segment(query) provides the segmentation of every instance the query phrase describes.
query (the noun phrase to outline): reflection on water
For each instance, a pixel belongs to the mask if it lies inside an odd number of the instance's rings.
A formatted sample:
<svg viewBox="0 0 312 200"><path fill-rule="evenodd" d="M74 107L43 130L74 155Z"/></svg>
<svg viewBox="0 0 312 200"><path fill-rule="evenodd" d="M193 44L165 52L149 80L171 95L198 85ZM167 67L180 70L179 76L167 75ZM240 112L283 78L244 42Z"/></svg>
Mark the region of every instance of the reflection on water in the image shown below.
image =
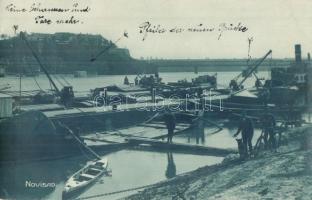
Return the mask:
<svg viewBox="0 0 312 200"><path fill-rule="evenodd" d="M86 159L82 157L75 157L64 160L37 162L32 163L15 165L15 164L1 166L1 179L0 183L1 187L1 198L6 196L15 199L34 199L45 198L51 194L57 192L61 192L62 188L59 186L64 184L64 180L73 172L78 170L86 161ZM57 199L61 198L60 193L53 196Z"/></svg>
<svg viewBox="0 0 312 200"><path fill-rule="evenodd" d="M112 169L112 177L103 176L97 183L81 194L81 197L85 197L103 193L107 193L150 184L163 180L167 178L171 178L179 174L196 169L203 166L215 164L221 162L222 158L210 156L181 154L169 152L149 152L129 150L123 150L108 155L109 163L109 168ZM1 197L10 197L16 199L32 199L36 198L53 199L60 199L64 183L68 177L85 165L87 158L82 156L60 160L40 162L20 165L11 165L1 166L1 171L0 187ZM214 121L221 126L227 125L222 130L216 133L217 128L213 125L209 124L202 120L199 120L197 126L181 135L173 137L174 142L186 143L223 148L237 148L237 144L235 140L232 136L237 130L237 124L215 119ZM56 187L25 187L26 181L34 183L54 183ZM115 199L129 194L128 192L120 194L109 196L109 199ZM256 128L253 143L255 144L257 138L261 131Z"/></svg>
<svg viewBox="0 0 312 200"><path fill-rule="evenodd" d="M193 143L192 140L193 139L195 138L195 142L198 146L198 144L205 145L205 131L204 122L201 120L200 120L197 122L196 131L192 131L187 134L186 135L188 144L189 143Z"/></svg>
<svg viewBox="0 0 312 200"><path fill-rule="evenodd" d="M171 153L172 152L164 153L123 150L108 155L109 163L109 167L112 171L112 177L104 176L91 187L79 196L84 197L121 190L140 186L158 182L167 178L171 178L178 174L193 170L203 166L215 164L221 162L222 158L207 156L199 156ZM1 197L5 197L4 192L11 198L18 199L61 199L61 195L64 184L67 178L79 169L86 163L87 159L81 156L64 160L51 161L47 162L40 162L14 166L3 166L1 169L1 189L2 187ZM50 188L35 188L25 187L25 181L30 181L34 183L38 183L42 182L49 183L55 183L56 187ZM105 196L105 199L117 199L130 193L122 193L117 195Z"/></svg>
<svg viewBox="0 0 312 200"><path fill-rule="evenodd" d="M226 122L226 125L224 121L225 120L216 120L215 122L219 124L220 126L227 125L223 129L219 131L219 128L216 127L210 124L208 124L201 120L198 121L198 125L196 128L186 132L185 134L178 135L173 138L173 141L176 142L194 144L212 147L221 148L237 148L237 143L233 136L237 130L238 123L230 123ZM261 134L261 130L257 128L255 128L254 132L254 136L252 141L253 145L255 145L258 138Z"/></svg>
<svg viewBox="0 0 312 200"><path fill-rule="evenodd" d="M172 152L167 152L167 156L168 162L166 172L165 174L167 179L174 178L172 177L176 176L176 167L174 161Z"/></svg>
<svg viewBox="0 0 312 200"><path fill-rule="evenodd" d="M108 155L109 162L109 166L112 170L112 177L103 176L98 182L81 195L82 197L131 188L158 182L167 178L171 178L178 174L193 170L206 165L210 165L218 163L223 159L219 157L181 154L168 152L166 153L123 150ZM60 160L40 162L20 165L10 165L1 166L0 171L0 198L8 197L16 199L61 199L61 195L64 184L68 177L85 165L87 159L82 156ZM182 135L173 137L174 142L178 142L225 148L237 148L236 142L232 137L237 127L232 127L228 126L218 133L212 134L218 129L199 120L198 127L191 130ZM123 76L118 75L116 76L103 76L80 78L74 78L71 76L66 76L67 80L71 83L75 90L81 91L88 91L93 88L106 86L112 84L122 84ZM160 75L165 82L177 81L186 77L190 80L196 76L209 73L203 73L195 74L179 72L180 73L161 73ZM218 85L228 85L226 81L235 76L235 73L229 72L223 72L218 74ZM32 78L28 77L22 79L22 90L32 90L36 89L36 85ZM18 77L8 76L2 79L4 83L8 83L12 86L11 90L19 90ZM25 187L26 180L35 183L55 183L55 187ZM43 89L50 89L49 83L44 75L40 75L37 80ZM105 196L105 199L116 199L128 194L124 193L119 195ZM247 85L253 85L254 80L248 78ZM254 143L260 130L256 130ZM131 80L135 79L135 75L127 77ZM261 76L265 76L266 72L261 72ZM108 127L112 121L106 121Z"/></svg>
<svg viewBox="0 0 312 200"><path fill-rule="evenodd" d="M162 153L156 152L133 151L126 150L108 155L109 161L109 166L112 170L112 177L103 177L102 179L104 183L103 185L96 184L80 196L85 197L97 194L106 193L131 188L138 187L158 182L166 179L168 174L173 177L176 174L181 174L198 168L203 166L215 164L221 162L223 158L219 158L210 156L198 156L183 154L171 153L171 157L167 152ZM129 194L125 193L121 193L121 194L110 196L105 196L105 199L117 199Z"/></svg>
<svg viewBox="0 0 312 200"><path fill-rule="evenodd" d="M112 153L107 156L109 160L109 167L112 171L112 177L104 176L97 182L81 194L80 197L84 197L127 189L155 183L188 171L194 170L202 166L211 165L221 162L223 158L210 156L198 155L192 155L168 152L162 152L126 150ZM60 199L64 184L68 177L81 168L86 164L87 159L84 155L61 160L40 162L20 165L1 166L0 192L2 197L8 196L15 199ZM215 133L217 129L212 124L208 124L203 121L198 121L198 126L186 132L182 135L175 136L173 139L174 142L188 143L223 148L237 148L237 144L235 140L232 136L236 131L237 127L235 123L231 125L227 124L227 128L223 128L220 132ZM55 183L55 187L48 187L44 188L40 187L25 187L25 181L30 181L34 183ZM105 196L105 199L116 199L131 194L131 192ZM257 138L261 131L256 128L253 143L254 145ZM221 126L227 122L220 120L214 120Z"/></svg>

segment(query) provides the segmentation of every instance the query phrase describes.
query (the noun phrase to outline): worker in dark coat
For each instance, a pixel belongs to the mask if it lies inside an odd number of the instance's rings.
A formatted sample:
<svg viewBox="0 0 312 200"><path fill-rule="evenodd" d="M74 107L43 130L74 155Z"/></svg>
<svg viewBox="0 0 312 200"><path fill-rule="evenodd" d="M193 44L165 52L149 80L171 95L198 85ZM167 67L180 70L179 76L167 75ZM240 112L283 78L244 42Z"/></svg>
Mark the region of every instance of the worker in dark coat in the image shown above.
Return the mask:
<svg viewBox="0 0 312 200"><path fill-rule="evenodd" d="M164 119L168 132L167 141L168 143L172 143L172 139L173 137L174 131L176 124L176 119L173 113L169 112L166 112L164 115Z"/></svg>
<svg viewBox="0 0 312 200"><path fill-rule="evenodd" d="M262 84L260 80L261 79L257 79L255 82L255 87L258 88L262 86Z"/></svg>
<svg viewBox="0 0 312 200"><path fill-rule="evenodd" d="M268 112L265 112L267 113L263 115L261 119L262 129L262 130L264 134L264 143L266 148L270 148L271 150L276 149L277 146L276 145L275 131L276 121L274 115Z"/></svg>
<svg viewBox="0 0 312 200"><path fill-rule="evenodd" d="M135 77L135 85L139 85L139 81L138 77Z"/></svg>
<svg viewBox="0 0 312 200"><path fill-rule="evenodd" d="M243 145L244 149L244 153L247 157L248 153L248 149L249 151L249 156L253 155L252 154L252 140L254 132L254 127L252 119L246 116L246 113L243 113L243 115L240 121L239 127L235 135L233 136L236 137L241 131Z"/></svg>
<svg viewBox="0 0 312 200"><path fill-rule="evenodd" d="M67 107L71 106L74 100L74 94L72 86L65 86L61 91L61 101L65 107Z"/></svg>
<svg viewBox="0 0 312 200"><path fill-rule="evenodd" d="M239 86L237 82L238 81L232 80L231 80L229 85L230 89L235 90L233 91L237 91L240 90Z"/></svg>
<svg viewBox="0 0 312 200"><path fill-rule="evenodd" d="M124 80L124 84L127 85L129 85L129 81L127 76L125 76Z"/></svg>

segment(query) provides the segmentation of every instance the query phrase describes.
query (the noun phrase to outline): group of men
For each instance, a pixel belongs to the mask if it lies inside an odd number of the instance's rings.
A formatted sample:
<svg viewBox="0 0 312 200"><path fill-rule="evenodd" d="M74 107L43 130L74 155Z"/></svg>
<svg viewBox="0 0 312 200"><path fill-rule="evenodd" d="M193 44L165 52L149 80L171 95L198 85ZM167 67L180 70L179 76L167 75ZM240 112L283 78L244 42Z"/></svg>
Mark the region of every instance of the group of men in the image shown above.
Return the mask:
<svg viewBox="0 0 312 200"><path fill-rule="evenodd" d="M156 72L155 75L145 76L147 75L141 76L142 75L137 75L134 80L134 85L151 86L152 86L157 83L161 83L162 78L160 78L158 72ZM125 76L124 81L124 85L130 85L130 84L129 80L127 76Z"/></svg>
<svg viewBox="0 0 312 200"><path fill-rule="evenodd" d="M242 148L242 152L240 152L241 156L245 157L249 156L249 157L253 155L252 138L253 140L254 130L254 124L252 118L247 116L245 111L241 118L237 132L234 135L235 138L240 132L241 134ZM275 136L275 131L276 121L274 116L266 110L267 111L260 119L260 123L262 128L262 132L260 138L264 140L264 144L266 149L276 150L277 146L277 144Z"/></svg>
<svg viewBox="0 0 312 200"><path fill-rule="evenodd" d="M240 153L242 157L251 157L253 154L253 150L252 141L254 134L254 123L251 117L247 117L246 112L244 112L241 117L237 132L234 135L236 138L240 132L241 134L241 139L238 140L241 142L241 149ZM276 150L277 147L275 135L275 131L276 121L274 116L268 112L267 112L260 118L260 122L262 127L262 135L259 137L263 138L265 147L267 149ZM175 124L176 126L176 120L174 114L170 112L166 112L164 115L164 120L168 130L168 143L172 143L172 138L174 134Z"/></svg>

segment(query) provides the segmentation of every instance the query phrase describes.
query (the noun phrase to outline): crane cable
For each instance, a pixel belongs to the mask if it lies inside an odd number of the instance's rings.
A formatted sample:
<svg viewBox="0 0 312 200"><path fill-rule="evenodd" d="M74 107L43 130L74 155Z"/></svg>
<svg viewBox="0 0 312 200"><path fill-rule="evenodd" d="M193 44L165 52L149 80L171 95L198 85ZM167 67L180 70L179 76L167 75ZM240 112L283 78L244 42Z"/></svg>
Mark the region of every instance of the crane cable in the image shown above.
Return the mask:
<svg viewBox="0 0 312 200"><path fill-rule="evenodd" d="M59 84L63 87L66 85L64 84L63 84L59 78L59 76L58 78L55 74L51 74Z"/></svg>
<svg viewBox="0 0 312 200"><path fill-rule="evenodd" d="M62 74L59 74L59 75L64 82L69 86L71 86L71 85L65 78Z"/></svg>
<svg viewBox="0 0 312 200"><path fill-rule="evenodd" d="M33 75L34 75L33 78L35 82L35 83L40 90L43 91L43 90L40 86L36 78L35 74L33 70L28 62L25 62L25 58L24 56L23 60L26 64L27 63L30 70Z"/></svg>
<svg viewBox="0 0 312 200"><path fill-rule="evenodd" d="M104 193L96 195L89 196L73 199L75 200L79 200L90 199L106 196L122 193L127 192L133 191L141 189L144 189L150 187L154 187L161 183L161 182L159 183L150 184L146 185L137 187L126 189L121 190L112 192Z"/></svg>

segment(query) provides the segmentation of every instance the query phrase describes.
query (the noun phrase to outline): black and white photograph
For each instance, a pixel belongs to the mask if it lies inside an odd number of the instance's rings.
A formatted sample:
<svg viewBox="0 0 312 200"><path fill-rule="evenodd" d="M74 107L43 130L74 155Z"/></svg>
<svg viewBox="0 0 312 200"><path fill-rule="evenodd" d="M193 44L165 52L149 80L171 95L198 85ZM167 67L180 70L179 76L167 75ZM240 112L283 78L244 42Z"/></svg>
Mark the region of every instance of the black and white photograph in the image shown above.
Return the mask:
<svg viewBox="0 0 312 200"><path fill-rule="evenodd" d="M308 0L85 0L0 0L0 199L11 200L86 200L226 200L277 199L312 200L312 60L312 2Z"/></svg>

